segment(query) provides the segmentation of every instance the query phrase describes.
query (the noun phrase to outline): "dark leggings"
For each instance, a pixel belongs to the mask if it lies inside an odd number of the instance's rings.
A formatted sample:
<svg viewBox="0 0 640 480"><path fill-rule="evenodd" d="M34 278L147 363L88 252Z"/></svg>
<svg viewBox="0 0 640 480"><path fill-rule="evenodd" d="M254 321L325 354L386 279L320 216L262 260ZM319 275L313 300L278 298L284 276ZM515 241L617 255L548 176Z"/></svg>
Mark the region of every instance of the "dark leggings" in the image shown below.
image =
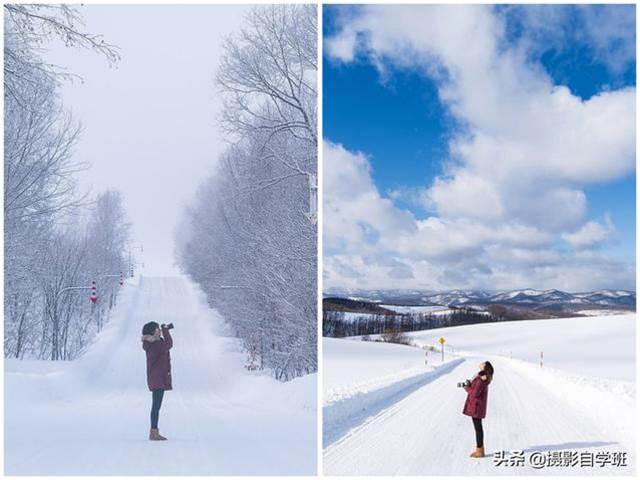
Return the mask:
<svg viewBox="0 0 640 480"><path fill-rule="evenodd" d="M472 417L476 438L476 444L477 448L482 448L483 446L483 434L482 419L478 418L474 418Z"/></svg>
<svg viewBox="0 0 640 480"><path fill-rule="evenodd" d="M152 405L150 419L151 417L151 429L157 429L158 427L159 413L161 406L164 394L164 390L160 389L152 390Z"/></svg>

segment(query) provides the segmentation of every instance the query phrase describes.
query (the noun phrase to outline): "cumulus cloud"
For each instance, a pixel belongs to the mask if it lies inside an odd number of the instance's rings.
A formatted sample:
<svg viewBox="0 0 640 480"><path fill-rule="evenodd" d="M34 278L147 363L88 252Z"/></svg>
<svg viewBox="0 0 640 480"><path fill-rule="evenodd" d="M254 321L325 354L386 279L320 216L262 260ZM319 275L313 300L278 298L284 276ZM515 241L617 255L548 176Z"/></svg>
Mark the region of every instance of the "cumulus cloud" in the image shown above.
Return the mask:
<svg viewBox="0 0 640 480"><path fill-rule="evenodd" d="M415 218L409 211L396 208L392 198L381 196L371 178L369 160L364 153L352 152L328 142L324 146L325 245L344 255L380 254L411 262L413 285L449 286L452 271L468 268L468 286L539 286L571 289L577 287L577 280L570 281L569 272L582 272L592 266L608 271L602 257L585 258L582 251L603 244L615 227L588 219L585 186L611 181L635 171L635 88L601 92L584 101L564 86L554 84L540 64L533 63L525 41L510 45L506 42L504 17L488 6L365 6L325 43L327 56L344 63L364 58L386 72L395 69L419 70L437 83L439 97L459 126L449 142L449 157L442 159L445 173L410 197L421 200L426 210L437 214L424 219ZM361 267L382 284L384 275L389 276L388 265L354 263L351 268ZM629 270L619 267L615 279L630 284ZM328 257L328 280L338 282L337 271ZM571 248L561 253L553 244L562 241Z"/></svg>
<svg viewBox="0 0 640 480"><path fill-rule="evenodd" d="M434 216L418 219L409 211L398 208L391 200L381 195L372 179L370 162L365 154L347 151L343 146L325 141L323 146L324 172L324 288L367 288L371 289L418 288L433 290L464 288L508 289L517 287L548 288L552 286L574 291L628 285L633 281L633 268L592 252L584 251L586 247L593 247L607 238L596 236L592 224L604 225L609 235L614 227L606 217L604 223L588 222L577 231L563 234L563 239L578 249L577 253L554 249L555 235L537 227L513 221L492 225L478 219L450 219Z"/></svg>
<svg viewBox="0 0 640 480"><path fill-rule="evenodd" d="M614 229L610 217L606 216L604 224L596 221L589 221L576 231L571 233L566 233L562 234L562 238L572 246L575 248L582 249L596 246L601 244L608 240Z"/></svg>

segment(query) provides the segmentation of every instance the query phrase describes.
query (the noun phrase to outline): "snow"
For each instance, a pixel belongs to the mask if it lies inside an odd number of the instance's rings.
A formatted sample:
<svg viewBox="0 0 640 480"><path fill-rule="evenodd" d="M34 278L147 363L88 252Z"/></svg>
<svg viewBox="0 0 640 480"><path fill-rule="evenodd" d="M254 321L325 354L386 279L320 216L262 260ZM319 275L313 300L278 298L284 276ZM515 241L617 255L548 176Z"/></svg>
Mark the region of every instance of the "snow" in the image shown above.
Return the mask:
<svg viewBox="0 0 640 480"><path fill-rule="evenodd" d="M370 320L376 318L375 314L368 313L352 312L339 312L343 314L343 318L345 322L353 323L353 322Z"/></svg>
<svg viewBox="0 0 640 480"><path fill-rule="evenodd" d="M424 366L424 351L418 348L352 340L324 339L324 406L323 468L326 475L522 475L542 474L571 475L632 475L635 464L635 314L611 317L592 317L479 324L408 333L419 345L432 345L441 335L455 346L456 357L448 352L445 365L433 364L430 370ZM628 467L549 467L536 470L529 465L517 467L493 466L492 454L502 451L524 450L526 456L534 451L560 453L569 450L581 453L627 452ZM495 377L489 388L488 411L484 424L487 458L477 460L467 457L474 447L473 429L470 419L461 413L466 394L455 384L474 375L480 363L488 359L495 365ZM544 345L545 361L543 369L538 366L539 345Z"/></svg>
<svg viewBox="0 0 640 480"><path fill-rule="evenodd" d="M574 312L581 315L590 316L602 316L615 315L628 314L628 311L620 310L596 309L589 309L585 310L581 310Z"/></svg>
<svg viewBox="0 0 640 480"><path fill-rule="evenodd" d="M97 340L82 357L72 362L23 361L9 360L5 361L5 475L312 475L316 469L316 375L310 375L285 383L277 382L266 372L249 372L244 367L246 358L237 339L229 336L225 323L216 312L208 308L200 291L185 278L142 278L139 284L126 284L110 321ZM148 441L150 395L145 382L145 357L140 344L141 325L150 320L175 324L172 360L173 391L166 392L160 416L160 430L170 441L160 443Z"/></svg>
<svg viewBox="0 0 640 480"><path fill-rule="evenodd" d="M382 307L393 311L397 313L404 314L417 314L421 313L438 314L442 314L441 312L451 313L451 310L444 306L439 305L421 306L411 306L389 305L379 305Z"/></svg>
<svg viewBox="0 0 640 480"><path fill-rule="evenodd" d="M353 341L341 339L323 338L324 369L323 386L324 390L323 401L325 405L357 394L368 392L387 385L425 372L425 354L423 350L402 345L384 343L361 341L359 337L351 337ZM430 354L429 360L436 361L435 357Z"/></svg>
<svg viewBox="0 0 640 480"><path fill-rule="evenodd" d="M442 306L411 306L389 305L380 305L381 307L392 311L398 314L409 314L414 315L423 314L427 314L431 316L441 316L450 315L458 311ZM353 323L360 321L371 321L384 315L380 314L377 314L361 312L340 312L343 316L344 322ZM478 310L474 313L485 315L489 315L488 311Z"/></svg>
<svg viewBox="0 0 640 480"><path fill-rule="evenodd" d="M436 345L439 337L444 336L448 345L454 346L456 351L462 350L485 354L510 356L537 364L542 350L545 365L583 375L630 381L635 381L635 314L610 316L578 317L559 319L533 320L487 323L420 331L408 333L409 337L419 345Z"/></svg>

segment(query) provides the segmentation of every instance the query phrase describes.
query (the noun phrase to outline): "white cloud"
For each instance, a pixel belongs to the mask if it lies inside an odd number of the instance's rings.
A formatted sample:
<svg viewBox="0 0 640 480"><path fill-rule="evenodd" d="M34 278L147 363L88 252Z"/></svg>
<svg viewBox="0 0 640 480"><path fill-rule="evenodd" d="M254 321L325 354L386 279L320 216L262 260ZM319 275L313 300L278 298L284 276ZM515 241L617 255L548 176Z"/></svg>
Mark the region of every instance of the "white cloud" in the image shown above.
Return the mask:
<svg viewBox="0 0 640 480"><path fill-rule="evenodd" d="M583 225L580 229L572 233L566 233L562 234L562 238L566 241L573 247L579 249L593 247L601 244L608 240L613 231L613 225L608 215L605 219L604 224L594 221L589 221Z"/></svg>
<svg viewBox="0 0 640 480"><path fill-rule="evenodd" d="M433 216L419 220L411 212L399 208L379 193L372 179L369 160L361 153L352 153L340 145L324 142L324 281L325 288L339 287L354 288L409 288L438 289L472 288L505 289L518 287L547 288L551 286L575 291L594 288L616 287L633 281L633 269L596 253L584 251L585 239L577 253L562 252L553 248L556 236L542 229L514 221L493 225L477 219L447 219ZM609 220L605 219L608 230L613 228ZM602 272L608 272L605 279Z"/></svg>
<svg viewBox="0 0 640 480"><path fill-rule="evenodd" d="M381 242L389 241L388 237L396 232L413 231L417 228L409 211L398 211L390 199L384 198L380 195L371 177L369 160L362 154L349 152L341 146L325 142L323 152L324 165L323 194L324 201L323 210L324 217L323 236L327 248L360 251L367 248L371 243L371 238L382 237Z"/></svg>
<svg viewBox="0 0 640 480"><path fill-rule="evenodd" d="M635 5L601 5L580 5L510 5L503 10L506 15L517 15L528 33L524 40L529 48L540 54L545 50L552 49L559 53L573 46L573 42L578 41L588 45L595 59L606 66L612 73L620 73L635 62L635 43L629 40L635 36Z"/></svg>
<svg viewBox="0 0 640 480"><path fill-rule="evenodd" d="M325 53L330 57L345 62L349 62L353 61L355 53L355 48L357 40L356 32L350 29L343 29L340 34L325 42Z"/></svg>
<svg viewBox="0 0 640 480"><path fill-rule="evenodd" d="M391 199L381 196L371 179L368 157L325 142L325 243L345 255L385 255L411 263L413 286L450 285L452 266L468 268L468 278L455 280L496 289L495 285L570 289L589 282L603 279L598 275L571 281L569 272L584 272L592 267L610 271L611 260L579 258L572 251L561 253L550 247L560 239L577 251L598 246L607 239L613 227L586 219L587 199L583 190L587 185L607 182L635 171L635 88L603 92L584 101L562 86L554 85L540 65L530 63L525 42L505 47L503 19L486 6L364 6L334 37L326 39L326 53L338 61L349 62L364 56L381 69L416 69L436 80L440 99L462 127L449 143L450 156L443 160L445 174L410 197L423 199L425 208L439 216L418 220L408 211L396 208ZM360 264L351 257L339 261L369 273L358 280L375 278L383 285L388 267L370 262ZM618 268L612 278L631 284L629 269ZM332 267L332 259L327 257L329 282L338 281L338 270Z"/></svg>

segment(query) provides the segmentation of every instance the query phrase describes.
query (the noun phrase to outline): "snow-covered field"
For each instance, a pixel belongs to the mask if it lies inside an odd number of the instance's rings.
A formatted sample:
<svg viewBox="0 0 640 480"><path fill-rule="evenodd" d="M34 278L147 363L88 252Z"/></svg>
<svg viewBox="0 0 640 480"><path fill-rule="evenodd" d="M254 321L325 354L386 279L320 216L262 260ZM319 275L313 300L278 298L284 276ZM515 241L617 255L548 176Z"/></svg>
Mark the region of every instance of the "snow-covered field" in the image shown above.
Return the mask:
<svg viewBox="0 0 640 480"><path fill-rule="evenodd" d="M379 305L383 308L402 314L418 314L422 313L437 314L447 314L451 312L451 311L448 307L440 305L418 306L385 305Z"/></svg>
<svg viewBox="0 0 640 480"><path fill-rule="evenodd" d="M373 319L377 317L377 315L369 313L349 312L340 312L344 321L350 323L360 321L365 321L368 319Z"/></svg>
<svg viewBox="0 0 640 480"><path fill-rule="evenodd" d="M418 348L344 339L324 339L324 473L331 475L512 475L551 474L557 475L632 474L635 466L635 315L509 322L463 326L408 333L418 345L432 345L443 335L461 357L449 356L443 365L424 366L424 352ZM474 448L473 428L470 419L461 413L466 394L455 384L474 375L480 362L487 359L493 363L497 372L490 387L488 413L484 422L487 457L481 460L470 459L468 455ZM523 450L526 457L537 451L559 455L571 450L583 455L627 452L627 466L533 468L528 462L523 466L493 466L493 452ZM545 352L544 368L538 366L540 348Z"/></svg>
<svg viewBox="0 0 640 480"><path fill-rule="evenodd" d="M131 283L126 285L110 322L84 356L74 362L5 361L5 474L15 475L312 475L316 470L316 374L282 384L265 373L248 372L243 366L246 358L237 340L227 335L224 321L206 303L198 290L183 277L172 278L142 278L139 284ZM174 391L166 392L160 416L160 431L170 439L167 443L147 441L151 398L145 379L145 357L140 342L141 325L152 320L161 323L174 322L174 348L171 352Z"/></svg>
<svg viewBox="0 0 640 480"><path fill-rule="evenodd" d="M564 370L586 376L607 378L633 382L635 378L635 314L593 317L577 317L560 319L516 321L478 324L421 331L408 334L417 345L437 345L437 338L444 336L448 345L453 346L456 352L461 350L478 353L509 356L537 364L542 350L545 366Z"/></svg>
<svg viewBox="0 0 640 480"><path fill-rule="evenodd" d="M327 404L350 397L357 394L365 393L401 380L421 374L432 370L434 365L440 365L440 354L430 353L428 359L422 349L414 348L408 348L404 345L359 341L346 341L342 339L325 338L323 342L324 356L324 384L323 403ZM425 357L428 361L428 366L425 365ZM452 359L447 355L447 360Z"/></svg>
<svg viewBox="0 0 640 480"><path fill-rule="evenodd" d="M595 309L588 309L586 310L581 310L574 312L581 315L590 316L598 316L619 315L625 315L630 313L624 310Z"/></svg>

